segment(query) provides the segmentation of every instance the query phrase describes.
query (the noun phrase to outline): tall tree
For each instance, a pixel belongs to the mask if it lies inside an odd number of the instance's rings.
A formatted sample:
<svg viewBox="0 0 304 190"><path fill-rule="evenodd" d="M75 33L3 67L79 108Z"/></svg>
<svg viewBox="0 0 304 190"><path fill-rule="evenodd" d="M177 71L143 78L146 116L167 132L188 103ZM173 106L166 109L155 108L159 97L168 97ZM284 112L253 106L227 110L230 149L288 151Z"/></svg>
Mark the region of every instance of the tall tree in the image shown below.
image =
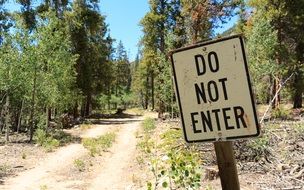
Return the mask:
<svg viewBox="0 0 304 190"><path fill-rule="evenodd" d="M303 6L299 1L295 8L294 2L281 1L275 0L276 1L264 0L253 0L249 3L254 9L254 14L249 21L248 29L249 33L249 46L253 47L249 50L258 57L252 56L252 58L256 63L261 65L266 62L271 63L270 65L273 71L269 77L271 84L271 93L273 98L274 96L273 108L279 108L281 97L279 91L283 79L286 78L296 71L294 88L295 90L295 94L300 94L303 92L301 88L302 79L301 69L299 69L301 64L301 56L297 56L297 51L302 51L295 47L300 47L304 39L297 34L303 25L298 19L304 14L297 8ZM259 26L264 26L263 28L269 32L265 33L259 29ZM258 60L257 58L267 54L271 54L267 57L265 55L263 59ZM261 32L262 36L258 36L256 32ZM294 97L294 101L302 103ZM293 60L296 56L298 60ZM268 41L272 41L272 43L267 43ZM253 36L257 37L255 40Z"/></svg>
<svg viewBox="0 0 304 190"><path fill-rule="evenodd" d="M68 18L67 18L70 22L70 27L71 37L73 44L73 52L79 55L76 66L77 76L77 85L80 90L83 94L83 97L80 103L81 107L81 115L86 116L90 115L92 108L92 99L97 89L97 85L96 83L97 78L102 76L98 73L102 71L100 69L106 62L108 56L110 52L109 47L110 39L106 39L107 28L104 22L104 18L98 11L98 2L94 1L89 1L77 0L73 2L72 8L72 12L68 14ZM77 102L75 109L77 110L78 104Z"/></svg>

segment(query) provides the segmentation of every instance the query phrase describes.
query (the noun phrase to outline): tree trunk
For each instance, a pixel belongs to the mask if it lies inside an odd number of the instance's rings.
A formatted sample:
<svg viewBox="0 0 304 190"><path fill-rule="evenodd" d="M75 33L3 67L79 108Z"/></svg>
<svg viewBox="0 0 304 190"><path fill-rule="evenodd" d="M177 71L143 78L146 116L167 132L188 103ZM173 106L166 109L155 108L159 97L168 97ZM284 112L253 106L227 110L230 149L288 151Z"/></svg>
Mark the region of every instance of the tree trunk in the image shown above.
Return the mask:
<svg viewBox="0 0 304 190"><path fill-rule="evenodd" d="M79 117L78 108L78 103L76 100L76 102L73 109L73 115L74 119L78 117Z"/></svg>
<svg viewBox="0 0 304 190"><path fill-rule="evenodd" d="M148 86L149 82L149 76L147 76L146 79L146 87L145 91L146 89L145 96L145 104L144 109L148 109L149 97L149 84Z"/></svg>
<svg viewBox="0 0 304 190"><path fill-rule="evenodd" d="M22 114L23 110L24 102L24 98L22 101L20 110L18 120L17 129L17 133L19 133L21 125Z"/></svg>
<svg viewBox="0 0 304 190"><path fill-rule="evenodd" d="M299 42L297 45L296 50L297 62L296 73L293 86L295 91L293 99L293 108L302 108L302 97L304 90L304 74L301 68L303 68L304 58L304 44L303 42Z"/></svg>
<svg viewBox="0 0 304 190"><path fill-rule="evenodd" d="M274 80L273 89L273 97L279 89L280 89L281 75L279 72ZM281 18L279 18L278 22L277 31L278 29L277 37L280 49L282 46L282 25ZM280 105L281 98L280 97L280 93L278 93L277 97L276 97L272 106L273 109L278 108ZM280 52L276 52L276 64L279 66L281 66L282 62L282 58Z"/></svg>
<svg viewBox="0 0 304 190"><path fill-rule="evenodd" d="M34 119L35 115L35 106L36 90L37 74L37 70L35 67L34 76L33 83L32 96L31 105L30 122L29 133L30 139L29 137L29 142L32 142L34 132L35 118Z"/></svg>
<svg viewBox="0 0 304 190"><path fill-rule="evenodd" d="M9 142L9 138L10 122L10 116L9 105L10 107L9 103L10 105L9 100L10 102L9 98L9 94L7 93L6 97L5 110L5 130L6 128L5 133L5 139L7 144Z"/></svg>
<svg viewBox="0 0 304 190"><path fill-rule="evenodd" d="M152 71L151 78L151 98L152 110L156 109L155 108L155 104L154 89L154 74Z"/></svg>
<svg viewBox="0 0 304 190"><path fill-rule="evenodd" d="M51 117L51 107L50 109L47 105L46 108L46 132L50 131L49 130L50 123Z"/></svg>
<svg viewBox="0 0 304 190"><path fill-rule="evenodd" d="M87 116L91 115L92 101L92 97L91 93L88 93L87 96L86 100L85 115Z"/></svg>
<svg viewBox="0 0 304 190"><path fill-rule="evenodd" d="M2 133L4 126L4 106L5 105L1 106L0 119L0 133Z"/></svg>
<svg viewBox="0 0 304 190"><path fill-rule="evenodd" d="M304 78L303 75L303 71L302 73L299 69L297 73L295 76L294 82L293 86L295 91L294 93L293 100L293 108L302 108L302 102L303 88L303 84L304 86L303 82Z"/></svg>
<svg viewBox="0 0 304 190"><path fill-rule="evenodd" d="M272 94L273 98L279 89L280 87L280 80L277 78L276 77L273 81ZM279 108L280 104L281 96L280 98L280 94L279 92L276 98L275 98L273 103L272 106L273 109Z"/></svg>

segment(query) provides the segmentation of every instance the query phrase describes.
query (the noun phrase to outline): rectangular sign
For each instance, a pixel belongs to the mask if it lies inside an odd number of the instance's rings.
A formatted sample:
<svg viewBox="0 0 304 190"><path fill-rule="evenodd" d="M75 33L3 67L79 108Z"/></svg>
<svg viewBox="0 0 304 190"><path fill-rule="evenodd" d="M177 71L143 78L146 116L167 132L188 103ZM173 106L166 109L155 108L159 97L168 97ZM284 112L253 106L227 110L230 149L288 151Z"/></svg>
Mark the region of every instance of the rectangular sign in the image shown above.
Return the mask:
<svg viewBox="0 0 304 190"><path fill-rule="evenodd" d="M237 35L226 38L211 41L172 51L171 56L172 68L174 77L175 89L179 105L184 134L186 142L192 142L215 141L253 137L259 135L259 127L249 76L243 40L241 36Z"/></svg>

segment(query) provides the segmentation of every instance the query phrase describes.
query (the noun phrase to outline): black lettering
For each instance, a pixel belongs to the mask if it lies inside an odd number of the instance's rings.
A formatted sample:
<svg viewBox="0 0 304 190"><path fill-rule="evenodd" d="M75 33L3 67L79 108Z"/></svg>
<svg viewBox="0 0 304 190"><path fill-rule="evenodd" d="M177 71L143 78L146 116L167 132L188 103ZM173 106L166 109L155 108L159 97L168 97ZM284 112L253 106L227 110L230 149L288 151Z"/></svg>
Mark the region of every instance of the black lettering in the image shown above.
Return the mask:
<svg viewBox="0 0 304 190"><path fill-rule="evenodd" d="M242 123L244 128L247 128L247 125L244 119L244 110L241 106L237 106L232 109L234 109L234 113L237 126L237 128L240 128L240 119Z"/></svg>
<svg viewBox="0 0 304 190"><path fill-rule="evenodd" d="M217 127L218 131L222 131L221 130L219 119L219 112L222 110L218 109L214 109L216 110L212 110L212 113L214 113L217 125Z"/></svg>
<svg viewBox="0 0 304 190"><path fill-rule="evenodd" d="M226 112L231 110L231 108L224 108L222 109L223 111L223 116L225 124L226 130L229 130L234 129L234 126L229 126L228 120L232 117L228 116Z"/></svg>
<svg viewBox="0 0 304 190"><path fill-rule="evenodd" d="M227 82L227 78L221 78L223 79L219 79L219 82L223 83L222 84L224 96L225 100L228 100L228 98L226 86L225 82Z"/></svg>
<svg viewBox="0 0 304 190"><path fill-rule="evenodd" d="M210 116L210 111L207 111L207 116L203 113L205 112L201 112L201 117L203 126L204 132L207 132L207 129L206 124L211 132L212 130L213 132L212 124Z"/></svg>
<svg viewBox="0 0 304 190"><path fill-rule="evenodd" d="M217 72L219 69L219 63L218 58L216 52L213 51L209 53L208 56L208 61L210 69L212 72ZM213 63L213 62L211 58L213 55L214 59L212 59L216 61L214 61L215 65L214 67L212 63Z"/></svg>
<svg viewBox="0 0 304 190"><path fill-rule="evenodd" d="M208 84L208 92L210 100L214 102L218 101L219 97L218 89L215 81L209 81ZM214 97L212 92L212 91L214 91ZM211 87L213 84L213 88Z"/></svg>
<svg viewBox="0 0 304 190"><path fill-rule="evenodd" d="M201 99L202 99L204 103L208 103L207 102L204 86L204 83L199 84L202 86L200 88L198 84L195 84L195 90L197 99L197 103L200 104L201 104Z"/></svg>
<svg viewBox="0 0 304 190"><path fill-rule="evenodd" d="M197 130L196 125L194 124L198 123L198 120L194 120L196 119L194 118L197 114L198 116L198 112L193 112L195 113L190 113L191 115L192 125L194 133L200 133L203 131L201 130Z"/></svg>
<svg viewBox="0 0 304 190"><path fill-rule="evenodd" d="M202 75L206 73L206 65L204 57L202 55L198 54L199 55L195 55L195 58L196 68L198 76Z"/></svg>

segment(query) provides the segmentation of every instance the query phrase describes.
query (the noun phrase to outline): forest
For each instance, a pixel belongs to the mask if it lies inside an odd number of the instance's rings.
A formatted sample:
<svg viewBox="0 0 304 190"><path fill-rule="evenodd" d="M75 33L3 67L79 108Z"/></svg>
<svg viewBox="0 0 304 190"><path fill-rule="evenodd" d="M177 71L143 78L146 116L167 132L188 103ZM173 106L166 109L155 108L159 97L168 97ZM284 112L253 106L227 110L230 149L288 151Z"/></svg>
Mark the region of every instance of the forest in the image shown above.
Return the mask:
<svg viewBox="0 0 304 190"><path fill-rule="evenodd" d="M256 0L245 1L239 0L216 1L196 0L187 1L177 0L149 0L150 9L140 22L143 34L139 47L139 52L135 61L130 62L126 51L121 41L115 48L103 16L99 12L98 1L43 1L34 7L30 1L19 0L22 9L18 12L10 12L4 8L5 1L1 2L0 40L1 45L0 78L1 116L0 123L1 131L6 131L6 139L9 140L9 132L28 131L30 141L36 128L48 129L51 120L59 120L63 117L77 118L90 116L93 111L98 111L138 106L144 108L158 111L159 117L163 117L163 112L169 112L173 115L177 115L177 106L171 79L171 70L168 55L168 51L206 40L234 34L243 34L246 40L252 81L255 91L256 101L260 104L271 104L273 109L281 109L280 103L292 102L294 108L302 108L304 81L303 75L304 49L304 38L301 33L304 27L303 16L304 1L278 1ZM233 27L222 34L216 34L215 30L235 16L239 19Z"/></svg>
<svg viewBox="0 0 304 190"><path fill-rule="evenodd" d="M243 34L246 43L252 82L254 89L257 104L270 104L273 111L280 112L283 108L281 104L292 103L294 108L302 108L304 81L304 39L302 32L304 25L304 1L254 0L247 1L239 0L193 0L189 1L177 0L149 0L149 11L140 21L143 35L139 44L139 51L135 61L130 62L122 41L115 47L104 16L99 11L98 1L93 0L57 1L39 1L38 5L28 0L19 0L21 11L11 12L5 7L6 1L1 1L0 42L1 57L0 62L0 126L1 132L5 134L8 142L10 132L28 132L30 142L37 128L47 131L52 122L65 127L75 120L88 117L95 113L121 108L136 107L157 111L161 119L167 111L172 117L178 115L178 111L171 78L170 61L168 55L171 50L193 44L210 39L236 34ZM237 22L233 27L221 34L214 33L224 23L228 23L232 17L238 17Z"/></svg>

